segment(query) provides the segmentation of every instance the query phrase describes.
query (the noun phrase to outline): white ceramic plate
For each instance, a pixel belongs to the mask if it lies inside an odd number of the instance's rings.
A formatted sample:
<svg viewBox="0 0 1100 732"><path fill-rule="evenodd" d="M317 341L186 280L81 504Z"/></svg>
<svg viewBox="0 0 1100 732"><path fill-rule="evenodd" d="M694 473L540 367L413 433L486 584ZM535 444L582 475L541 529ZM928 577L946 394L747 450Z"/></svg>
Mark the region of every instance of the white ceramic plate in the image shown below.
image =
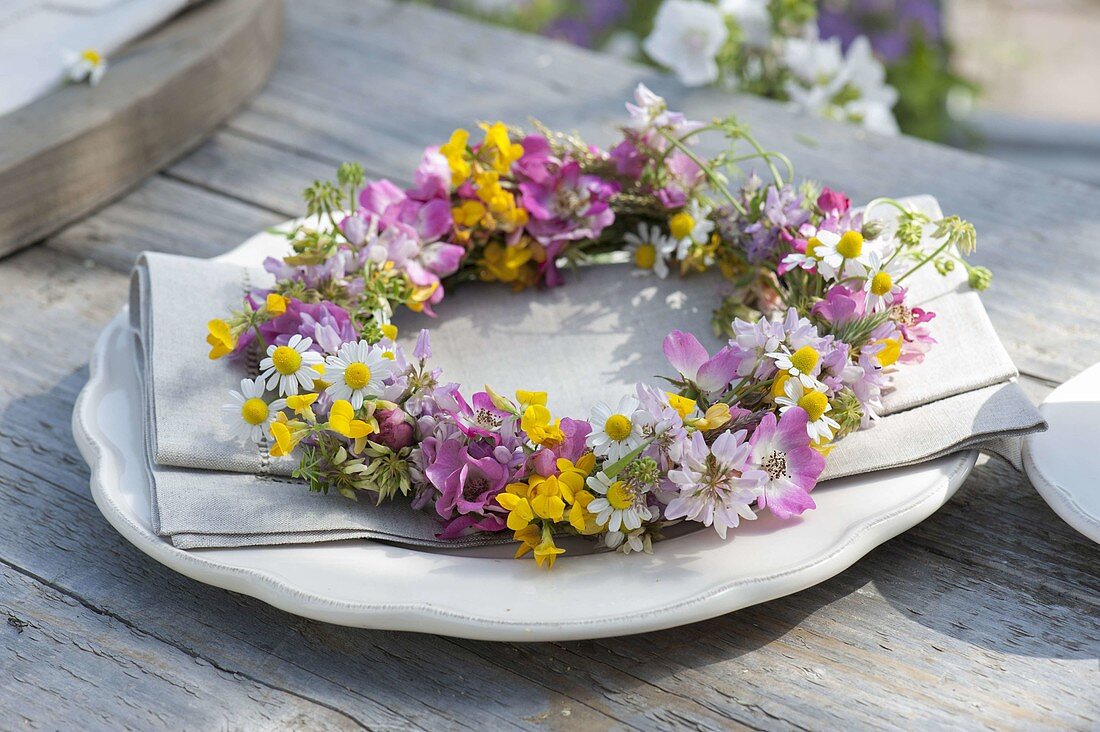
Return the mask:
<svg viewBox="0 0 1100 732"><path fill-rule="evenodd" d="M1096 364L1055 389L1040 406L1040 411L1048 424L1048 431L1028 436L1024 448L1024 466L1029 478L1040 494L1061 518L1093 541L1100 543L1100 472L1094 459L1100 444L1100 364Z"/></svg>
<svg viewBox="0 0 1100 732"><path fill-rule="evenodd" d="M813 492L818 507L797 520L782 522L766 515L735 530L729 540L721 541L712 530L700 531L658 543L652 555L593 554L565 557L549 574L536 568L534 562L512 560L510 546L451 553L421 551L365 541L348 541L309 545L182 551L151 531L149 489L144 471L140 393L125 310L112 321L99 338L90 364L90 377L77 402L72 420L77 444L92 469L91 488L96 503L110 523L129 541L159 562L196 580L256 597L281 609L314 619L352 626L437 633L470 638L518 641L579 639L645 632L706 619L805 589L844 570L873 548L927 518L951 496L973 468L977 453L966 452L918 466L828 482ZM231 261L253 262L271 247L270 237L257 237L225 257Z"/></svg>

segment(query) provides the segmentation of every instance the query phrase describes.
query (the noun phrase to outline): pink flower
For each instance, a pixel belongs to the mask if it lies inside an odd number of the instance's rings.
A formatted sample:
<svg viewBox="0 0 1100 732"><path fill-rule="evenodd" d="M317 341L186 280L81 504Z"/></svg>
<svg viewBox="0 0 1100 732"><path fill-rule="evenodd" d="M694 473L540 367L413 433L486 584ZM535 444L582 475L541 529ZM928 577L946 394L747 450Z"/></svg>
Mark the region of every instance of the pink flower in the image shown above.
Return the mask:
<svg viewBox="0 0 1100 732"><path fill-rule="evenodd" d="M758 485L763 476L746 465L752 447L745 441L746 431L721 433L711 446L707 445L701 432L695 432L685 447L682 462L677 469L669 471L668 477L679 494L669 502L665 510L666 519L684 518L710 526L724 539L728 528L739 526L740 518L755 519L751 504L759 494Z"/></svg>
<svg viewBox="0 0 1100 732"><path fill-rule="evenodd" d="M790 518L816 506L809 494L813 489L825 466L825 458L811 446L807 430L808 415L801 407L793 407L785 412L778 422L773 412L766 413L750 438L751 454L747 464L753 469L762 472L765 476L759 487L758 505L762 508L768 507L780 520Z"/></svg>
<svg viewBox="0 0 1100 732"><path fill-rule="evenodd" d="M841 325L864 316L866 307L866 293L862 290L850 290L842 285L834 285L827 293L825 299L815 304L812 309L812 314L820 317L833 326Z"/></svg>
<svg viewBox="0 0 1100 732"><path fill-rule="evenodd" d="M511 472L507 465L512 453L506 448L500 447L493 450L480 449L476 446L467 446L457 439L450 439L439 444L434 459L424 470L425 476L439 492L435 505L436 511L440 517L450 520L457 515L476 514L476 520L490 517L492 513L503 512L492 499L506 486ZM486 453L479 456L471 453L473 449Z"/></svg>
<svg viewBox="0 0 1100 732"><path fill-rule="evenodd" d="M725 388L737 373L742 356L731 347L723 347L712 358L703 345L692 334L677 330L667 334L663 344L663 349L667 360L681 375L684 379L692 383L702 391L708 394L714 394Z"/></svg>
<svg viewBox="0 0 1100 732"><path fill-rule="evenodd" d="M817 206L823 213L839 215L847 212L850 207L850 199L842 193L825 187L822 191L817 200Z"/></svg>
<svg viewBox="0 0 1100 732"><path fill-rule="evenodd" d="M320 353L335 353L343 343L356 340L358 336L347 312L339 306L331 302L305 303L294 298L289 298L286 313L261 324L260 330L268 345L287 345L294 335L312 339L313 343L310 349ZM239 337L235 353L243 352L253 342L255 335L252 330L247 330ZM267 293L254 293L250 297L253 307L258 307Z"/></svg>
<svg viewBox="0 0 1100 732"><path fill-rule="evenodd" d="M376 413L379 429L370 439L395 451L400 450L413 444L414 433L413 426L410 422L405 412L400 409L392 409L390 410L382 410Z"/></svg>
<svg viewBox="0 0 1100 732"><path fill-rule="evenodd" d="M541 243L547 245L557 242L595 238L615 220L609 201L611 196L619 190L618 184L592 175L584 174L579 163L569 159L559 159L553 155L548 142L540 136L533 135L523 139L524 154L514 166L522 196L522 205L530 215L526 230Z"/></svg>

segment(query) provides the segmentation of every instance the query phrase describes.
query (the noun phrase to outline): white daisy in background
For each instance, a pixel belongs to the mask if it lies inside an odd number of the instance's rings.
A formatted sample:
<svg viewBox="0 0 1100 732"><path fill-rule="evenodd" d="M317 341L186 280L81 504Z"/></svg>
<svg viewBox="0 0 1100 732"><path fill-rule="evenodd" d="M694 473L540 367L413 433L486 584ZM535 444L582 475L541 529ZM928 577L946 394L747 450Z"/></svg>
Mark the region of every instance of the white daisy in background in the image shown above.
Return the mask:
<svg viewBox="0 0 1100 732"><path fill-rule="evenodd" d="M380 397L385 387L384 380L392 375L395 366L394 361L386 357L384 350L361 339L361 341L344 343L335 355L327 356L325 376L331 384L325 391L335 399L349 401L355 410L361 409L366 396Z"/></svg>
<svg viewBox="0 0 1100 732"><path fill-rule="evenodd" d="M728 30L722 13L716 5L700 0L666 0L660 7L655 17L653 30L643 43L643 49L648 56L661 65L672 70L686 86L700 86L716 81L719 73L716 56L728 37Z"/></svg>
<svg viewBox="0 0 1100 732"><path fill-rule="evenodd" d="M898 91L886 83L885 69L875 56L869 40L864 36L858 36L849 47L844 62L843 76L846 86L859 93L857 98L844 104L848 117L858 119L865 129L885 135L897 135L899 130L896 120L891 111L898 99Z"/></svg>
<svg viewBox="0 0 1100 732"><path fill-rule="evenodd" d="M741 41L744 45L757 48L767 47L772 37L772 22L771 15L768 9L768 0L720 0L719 7L724 14L734 20L741 31Z"/></svg>
<svg viewBox="0 0 1100 732"><path fill-rule="evenodd" d="M75 83L81 83L86 81L93 86L97 85L107 70L107 63L104 57L95 49L89 48L79 53L69 50L63 52L63 60L68 72L69 79Z"/></svg>
<svg viewBox="0 0 1100 732"><path fill-rule="evenodd" d="M262 378L252 379L245 378L240 381L240 391L233 390L229 392L232 401L222 406L223 419L229 426L236 437L258 443L264 438L271 438L270 426L280 411L286 407L286 401L281 398L269 403L263 398L266 389Z"/></svg>
<svg viewBox="0 0 1100 732"><path fill-rule="evenodd" d="M275 390L276 386L280 395L298 395L299 387L309 390L313 389L315 378L320 374L314 367L322 364L322 355L309 350L313 343L312 339L295 334L285 346L268 346L267 355L260 363L261 379L265 381L268 389Z"/></svg>
<svg viewBox="0 0 1100 732"><path fill-rule="evenodd" d="M791 377L799 380L806 389L824 389L823 385L818 381L817 377L821 370L821 354L810 345L805 345L792 352L787 346L782 346L779 351L769 353L765 355L775 360L776 367Z"/></svg>
<svg viewBox="0 0 1100 732"><path fill-rule="evenodd" d="M889 249L871 251L868 260L868 269L863 289L867 292L866 303L867 310L871 312L880 312L891 306L895 296L901 293L902 288L896 281L904 265L898 258L891 259L893 252Z"/></svg>
<svg viewBox="0 0 1100 732"><path fill-rule="evenodd" d="M683 260L687 259L693 246L706 244L715 227L714 222L709 218L711 210L693 199L689 205L671 217L669 221L669 226L671 237L676 243L676 254L679 259Z"/></svg>
<svg viewBox="0 0 1100 732"><path fill-rule="evenodd" d="M639 224L637 232L627 232L624 237L633 264L641 270L652 271L661 279L667 278L669 271L667 258L676 250L676 242L670 237L664 234L659 226L643 222Z"/></svg>
<svg viewBox="0 0 1100 732"><path fill-rule="evenodd" d="M832 410L828 397L823 390L811 388L805 388L799 379L792 378L785 381L783 395L777 396L775 400L781 415L791 408L797 406L806 411L807 415L807 431L812 441L827 441L832 439L834 430L839 429L840 425L827 414Z"/></svg>
<svg viewBox="0 0 1100 732"><path fill-rule="evenodd" d="M608 531L602 537L605 545L609 548L627 554L634 552L643 552L652 554L652 536L645 526L636 529L625 531ZM650 508L649 521L656 521L660 516L660 509L654 506Z"/></svg>
<svg viewBox="0 0 1100 732"><path fill-rule="evenodd" d="M614 463L637 447L643 439L640 426L635 416L639 406L637 399L632 395L622 397L615 410L604 402L598 402L592 407L591 418L592 430L585 441L597 456L605 458L609 463Z"/></svg>
<svg viewBox="0 0 1100 732"><path fill-rule="evenodd" d="M628 531L641 528L643 521L652 520L652 514L647 502L648 487L610 478L601 471L587 479L586 484L597 496L587 505L587 510L596 515L596 524L608 526L609 531L618 532L624 529Z"/></svg>

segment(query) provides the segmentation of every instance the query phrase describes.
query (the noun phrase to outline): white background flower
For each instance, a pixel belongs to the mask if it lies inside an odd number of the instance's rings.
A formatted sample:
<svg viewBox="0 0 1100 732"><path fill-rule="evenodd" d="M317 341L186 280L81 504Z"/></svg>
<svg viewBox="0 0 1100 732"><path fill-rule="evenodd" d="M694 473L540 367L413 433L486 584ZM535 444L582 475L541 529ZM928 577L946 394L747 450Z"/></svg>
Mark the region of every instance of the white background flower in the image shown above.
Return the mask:
<svg viewBox="0 0 1100 732"><path fill-rule="evenodd" d="M741 40L745 45L758 48L767 46L772 37L771 16L769 12L767 0L721 0L719 6L721 11L735 20L741 31L742 36Z"/></svg>
<svg viewBox="0 0 1100 732"><path fill-rule="evenodd" d="M652 519L651 510L647 504L646 494L649 488L610 478L601 470L594 476L588 478L585 485L598 495L587 505L587 510L596 515L596 522L601 525L606 525L611 532L618 532L624 529L629 531L640 528L643 522Z"/></svg>
<svg viewBox="0 0 1100 732"><path fill-rule="evenodd" d="M654 61L674 71L681 82L689 86L701 86L715 81L718 77L717 54L727 39L728 33L722 13L716 5L699 0L666 0L659 9L654 20L654 28L643 44L643 49Z"/></svg>
<svg viewBox="0 0 1100 732"><path fill-rule="evenodd" d="M90 48L79 53L69 50L63 51L62 54L64 63L67 68L70 80L77 83L86 81L93 86L97 85L107 70L107 62L99 52Z"/></svg>
<svg viewBox="0 0 1100 732"><path fill-rule="evenodd" d="M622 398L615 409L603 402L598 402L593 406L591 416L592 431L587 438L587 444L597 456L604 457L611 463L616 462L640 444L642 437L640 428L634 415L638 408L637 399L629 395Z"/></svg>
<svg viewBox="0 0 1100 732"><path fill-rule="evenodd" d="M661 279L668 277L669 271L667 259L676 249L676 242L669 236L663 233L659 226L643 222L639 224L637 232L627 232L624 236L633 264L643 270L652 270ZM652 257L652 266L647 266Z"/></svg>

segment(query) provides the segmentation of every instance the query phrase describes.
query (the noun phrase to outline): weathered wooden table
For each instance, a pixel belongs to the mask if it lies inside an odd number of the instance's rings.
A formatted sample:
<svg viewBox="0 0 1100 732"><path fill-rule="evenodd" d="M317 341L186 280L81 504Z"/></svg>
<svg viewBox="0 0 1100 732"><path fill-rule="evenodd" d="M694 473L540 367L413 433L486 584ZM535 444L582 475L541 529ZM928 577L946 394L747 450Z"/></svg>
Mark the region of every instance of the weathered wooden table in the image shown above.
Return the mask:
<svg viewBox="0 0 1100 732"><path fill-rule="evenodd" d="M997 281L984 300L1034 399L1099 357L1100 191L919 142L868 137L855 130L792 117L773 104L703 92L690 94L642 68L414 6L392 6L379 0L290 3L287 40L274 77L260 97L209 141L116 203L45 242L0 261L0 620L0 729L577 727L614 728L1096 727L1100 720L1100 550L1059 520L1022 477L995 461L979 466L951 502L922 525L879 548L846 573L798 595L687 627L636 637L542 645L496 644L349 629L303 620L244 597L199 584L163 568L118 537L88 497L88 472L70 437L69 417L96 334L125 300L128 267L143 248L212 256L298 211L297 191L344 159L359 159L375 174L407 178L425 144L445 138L453 127L493 116L522 123L528 114L605 141L633 86L641 78L698 117L737 111L771 145L790 151L801 174L845 187L856 199L927 192L979 226L980 261L996 269Z"/></svg>

